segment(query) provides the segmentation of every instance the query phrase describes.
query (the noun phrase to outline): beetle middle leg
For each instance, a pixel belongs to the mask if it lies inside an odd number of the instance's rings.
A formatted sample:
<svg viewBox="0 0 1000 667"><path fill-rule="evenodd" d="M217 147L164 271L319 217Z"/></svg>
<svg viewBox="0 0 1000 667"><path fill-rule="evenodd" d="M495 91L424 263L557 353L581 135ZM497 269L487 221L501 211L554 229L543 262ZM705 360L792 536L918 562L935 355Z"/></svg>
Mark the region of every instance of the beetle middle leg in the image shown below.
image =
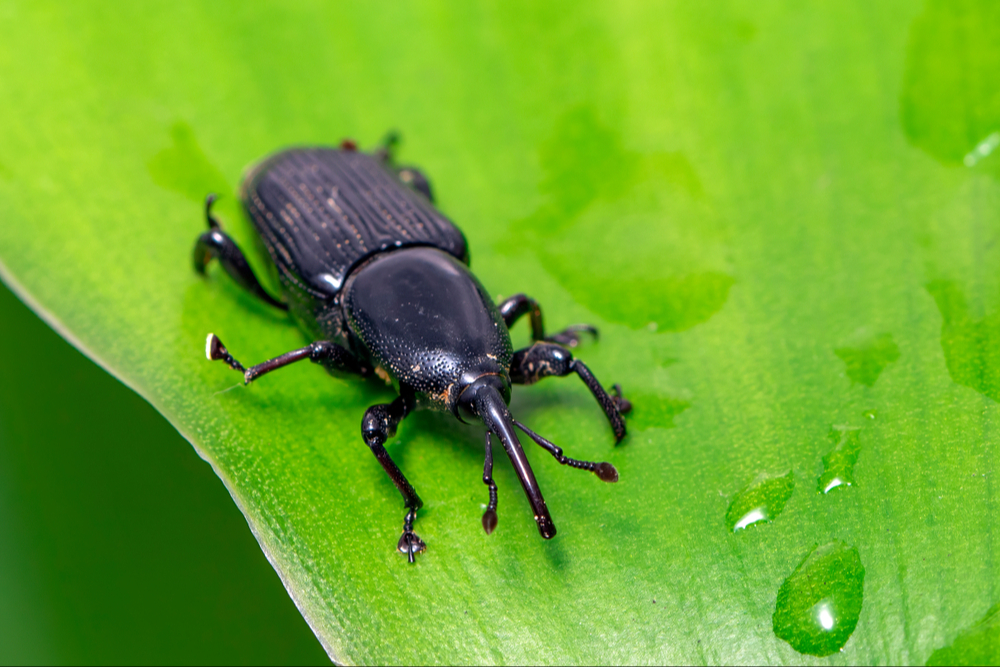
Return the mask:
<svg viewBox="0 0 1000 667"><path fill-rule="evenodd" d="M572 325L556 334L546 337L544 331L543 317L540 305L532 298L520 292L497 305L509 330L525 313L529 315L533 341L549 341L568 347L575 347L581 342L581 334L587 333L597 338L598 332L596 328L591 325L583 324Z"/></svg>
<svg viewBox="0 0 1000 667"><path fill-rule="evenodd" d="M622 396L618 384L613 387L614 394L609 394L583 362L574 358L571 352L560 345L542 341L517 351L513 355L510 370L512 383L530 385L546 377L554 376L563 377L575 372L587 386L604 411L616 437L616 444L626 436L626 425L622 415L631 409L631 403Z"/></svg>
<svg viewBox="0 0 1000 667"><path fill-rule="evenodd" d="M415 554L426 550L426 545L413 531L413 524L418 509L422 508L422 502L415 490L389 455L384 446L389 437L394 436L398 425L412 409L411 402L400 396L389 404L380 404L370 407L366 412L362 421L362 434L365 441L402 496L407 510L404 520L403 531L397 546L398 550L407 556L410 563L415 562Z"/></svg>
<svg viewBox="0 0 1000 667"><path fill-rule="evenodd" d="M218 196L214 194L208 194L205 203L205 214L209 229L197 239L193 252L193 262L195 270L201 275L205 275L207 265L213 259L218 259L226 273L240 286L270 305L283 310L288 310L288 305L272 297L261 285L239 247L222 229L218 221L211 213L211 209Z"/></svg>

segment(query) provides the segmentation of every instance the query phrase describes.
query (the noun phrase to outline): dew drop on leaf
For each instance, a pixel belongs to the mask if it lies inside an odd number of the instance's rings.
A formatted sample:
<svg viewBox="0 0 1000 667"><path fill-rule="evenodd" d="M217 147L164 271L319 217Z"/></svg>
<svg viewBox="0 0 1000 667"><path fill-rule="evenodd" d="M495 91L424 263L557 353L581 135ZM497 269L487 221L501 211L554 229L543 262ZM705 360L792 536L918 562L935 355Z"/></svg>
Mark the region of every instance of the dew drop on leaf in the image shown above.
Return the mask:
<svg viewBox="0 0 1000 667"><path fill-rule="evenodd" d="M827 656L841 650L855 629L862 609L864 570L857 549L839 541L834 541L813 549L780 587L772 620L775 636L789 643L797 652L818 656Z"/></svg>
<svg viewBox="0 0 1000 667"><path fill-rule="evenodd" d="M756 523L773 521L783 509L794 489L794 479L791 471L785 475L779 476L760 475L738 493L731 503L726 515L726 524L730 531L736 532Z"/></svg>

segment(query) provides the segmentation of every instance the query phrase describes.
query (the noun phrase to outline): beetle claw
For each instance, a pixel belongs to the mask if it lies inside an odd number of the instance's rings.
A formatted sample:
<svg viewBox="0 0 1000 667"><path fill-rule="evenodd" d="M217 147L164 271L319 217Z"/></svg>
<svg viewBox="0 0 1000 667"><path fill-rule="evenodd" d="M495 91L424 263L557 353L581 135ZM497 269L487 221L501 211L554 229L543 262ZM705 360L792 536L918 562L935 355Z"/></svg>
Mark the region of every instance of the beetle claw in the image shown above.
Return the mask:
<svg viewBox="0 0 1000 667"><path fill-rule="evenodd" d="M411 531L404 531L400 538L397 547L398 551L407 556L410 563L415 563L415 554L426 550L426 545L421 538Z"/></svg>
<svg viewBox="0 0 1000 667"><path fill-rule="evenodd" d="M240 372L246 374L246 370L241 363L236 360L229 352L215 334L209 333L206 342L206 357L210 360L220 360L226 362L231 368Z"/></svg>
<svg viewBox="0 0 1000 667"><path fill-rule="evenodd" d="M621 389L620 385L616 384L612 386L612 393L611 397L619 413L624 415L632 410L632 403L622 395Z"/></svg>

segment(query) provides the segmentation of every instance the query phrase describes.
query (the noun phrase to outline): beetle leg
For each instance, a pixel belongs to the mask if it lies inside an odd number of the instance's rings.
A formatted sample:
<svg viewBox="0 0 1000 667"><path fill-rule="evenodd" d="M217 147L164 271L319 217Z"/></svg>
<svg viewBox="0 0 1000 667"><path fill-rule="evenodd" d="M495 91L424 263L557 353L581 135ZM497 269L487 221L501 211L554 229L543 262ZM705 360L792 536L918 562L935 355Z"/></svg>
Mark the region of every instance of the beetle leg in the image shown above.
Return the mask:
<svg viewBox="0 0 1000 667"><path fill-rule="evenodd" d="M328 370L365 376L369 375L371 370L360 363L347 349L328 341L316 341L305 347L294 350L252 367L246 368L232 356L215 334L209 334L206 343L206 356L211 360L221 360L244 375L244 384L248 384L262 375L295 362L307 359L325 366Z"/></svg>
<svg viewBox="0 0 1000 667"><path fill-rule="evenodd" d="M397 546L398 550L408 557L409 562L415 562L415 554L425 550L427 546L412 530L417 510L422 507L422 502L416 492L385 449L384 444L388 438L394 436L398 425L411 409L410 403L400 396L390 404L379 404L371 407L366 411L362 423L362 435L368 446L403 497L407 513L405 517L403 531Z"/></svg>
<svg viewBox="0 0 1000 667"><path fill-rule="evenodd" d="M218 259L225 271L236 283L268 304L283 310L288 310L288 305L279 301L266 292L257 279L243 253L232 239L222 230L218 220L211 214L211 208L217 197L213 194L208 194L205 204L205 213L209 228L208 232L203 233L197 240L193 252L193 262L195 270L201 275L205 275L207 265L213 259Z"/></svg>
<svg viewBox="0 0 1000 667"><path fill-rule="evenodd" d="M536 342L531 346L515 352L511 361L510 376L513 383L530 385L546 377L553 376L563 377L571 373L575 372L587 386L604 411L615 434L617 444L626 436L626 426L622 414L629 411L631 404L621 396L621 391L616 384L614 396L608 394L584 363L574 358L571 352L563 347L549 342Z"/></svg>
<svg viewBox="0 0 1000 667"><path fill-rule="evenodd" d="M397 166L395 162L396 147L401 143L401 137L398 131L392 129L384 137L380 146L373 153L389 170L393 171L402 183L408 187L424 195L430 202L434 203L433 193L429 180L423 172L417 167L410 165Z"/></svg>
<svg viewBox="0 0 1000 667"><path fill-rule="evenodd" d="M532 298L522 293L512 296L497 305L509 330L524 314L529 314L533 341L549 341L568 347L576 347L581 341L581 333L590 333L595 339L599 336L597 329L591 325L585 324L572 325L560 332L551 336L545 337L542 312L539 303Z"/></svg>
<svg viewBox="0 0 1000 667"><path fill-rule="evenodd" d="M618 482L618 472L612 464L605 462L597 463L573 459L565 456L561 448L531 430L519 421L515 420L512 422L540 446L551 454L560 464L592 472L605 482Z"/></svg>
<svg viewBox="0 0 1000 667"><path fill-rule="evenodd" d="M483 527L487 535L491 534L497 525L498 519L496 511L497 503L497 487L492 477L493 463L491 437L491 432L487 430L485 444L485 455L483 479L484 484L488 486L489 490L489 503L485 512L482 518Z"/></svg>

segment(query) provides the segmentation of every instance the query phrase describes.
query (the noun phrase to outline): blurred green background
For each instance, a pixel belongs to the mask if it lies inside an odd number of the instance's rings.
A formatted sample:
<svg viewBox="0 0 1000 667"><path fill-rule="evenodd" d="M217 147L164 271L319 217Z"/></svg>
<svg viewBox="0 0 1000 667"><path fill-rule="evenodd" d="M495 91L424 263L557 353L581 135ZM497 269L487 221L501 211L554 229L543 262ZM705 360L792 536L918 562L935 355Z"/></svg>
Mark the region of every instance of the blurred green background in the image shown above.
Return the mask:
<svg viewBox="0 0 1000 667"><path fill-rule="evenodd" d="M83 664L330 664L326 656L252 536L243 517L219 479L166 420L146 402L64 341L0 283L0 650L0 664L36 663Z"/></svg>

